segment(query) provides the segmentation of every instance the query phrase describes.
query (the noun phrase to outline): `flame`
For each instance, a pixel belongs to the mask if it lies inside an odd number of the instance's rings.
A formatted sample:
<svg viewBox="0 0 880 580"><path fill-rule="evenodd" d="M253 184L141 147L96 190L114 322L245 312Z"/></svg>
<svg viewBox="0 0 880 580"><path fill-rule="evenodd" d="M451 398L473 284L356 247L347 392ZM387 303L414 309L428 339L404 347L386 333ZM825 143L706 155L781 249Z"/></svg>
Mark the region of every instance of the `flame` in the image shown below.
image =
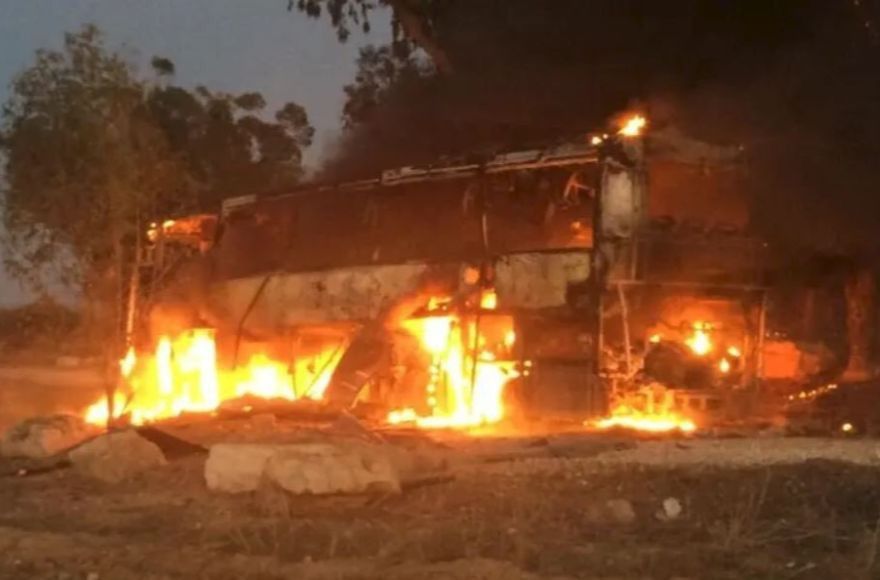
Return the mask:
<svg viewBox="0 0 880 580"><path fill-rule="evenodd" d="M343 351L338 345L309 357L300 357L291 365L273 360L264 354L253 355L244 366L231 370L219 370L214 333L212 329L192 329L174 337L161 336L152 354L138 358L131 348L120 362L121 372L131 391L128 397L117 391L113 399L113 419L128 415L132 424L139 425L177 416L189 412L205 413L215 411L224 401L249 395L261 398L293 400L304 397L318 399L322 397ZM106 396L86 409L85 420L92 424L106 424L109 418L108 401Z"/></svg>
<svg viewBox="0 0 880 580"><path fill-rule="evenodd" d="M656 433L678 431L689 433L696 431L697 427L693 421L673 412L665 411L653 413L642 412L626 405L619 405L614 409L609 417L594 422L593 424L600 429L623 428Z"/></svg>
<svg viewBox="0 0 880 580"><path fill-rule="evenodd" d="M130 376L137 361L136 353L133 347L129 347L124 357L119 361L120 371L123 377L127 377Z"/></svg>
<svg viewBox="0 0 880 580"><path fill-rule="evenodd" d="M634 137L639 136L647 125L647 119L641 115L633 115L624 121L619 131L619 135L627 137Z"/></svg>
<svg viewBox="0 0 880 580"><path fill-rule="evenodd" d="M726 358L722 358L719 363L719 369L721 373L726 374L730 372L731 368L731 364Z"/></svg>
<svg viewBox="0 0 880 580"><path fill-rule="evenodd" d="M247 396L291 401L304 398L321 399L343 354L345 343L339 341L309 356L299 356L290 362L276 360L264 352L253 354L244 365L228 370L219 365L214 331L210 329L191 329L177 335L160 337L152 353L137 353L131 348L120 361L120 372L128 391L113 394L112 415L106 396L92 405L83 414L89 423L100 424L125 416L134 426L191 413L209 413L217 410L224 401ZM429 378L424 387L423 404L394 411L387 416L388 423L412 423L424 427L469 427L496 423L504 417L502 398L505 385L520 374L511 356L517 339L512 316L489 312L497 307L497 296L492 289L480 293L480 315L463 316L445 310L402 321L401 328L417 338L421 348L430 358ZM429 304L446 307L451 303L448 299L435 298Z"/></svg>
<svg viewBox="0 0 880 580"><path fill-rule="evenodd" d="M736 358L738 358L742 356L741 350L735 346L730 346L727 351L730 356Z"/></svg>
<svg viewBox="0 0 880 580"><path fill-rule="evenodd" d="M510 352L516 340L512 317L493 314L483 316L479 329L476 320L463 321L461 315L443 314L408 320L403 323L403 328L419 339L421 347L431 358L429 380L425 390L426 413L421 414L411 407L392 411L386 419L392 424L411 423L424 428L469 427L497 423L505 416L502 400L504 388L508 382L519 375L514 362L506 359L495 351ZM494 291L485 291L481 298L481 308L492 310L498 303Z"/></svg>
<svg viewBox="0 0 880 580"><path fill-rule="evenodd" d="M494 290L487 290L482 293L480 304L481 308L487 310L493 310L497 308L498 300L497 295Z"/></svg>
<svg viewBox="0 0 880 580"><path fill-rule="evenodd" d="M701 322L696 322L693 326L693 334L684 341L687 346L698 356L704 356L713 350L713 346L708 331L711 331L711 326Z"/></svg>

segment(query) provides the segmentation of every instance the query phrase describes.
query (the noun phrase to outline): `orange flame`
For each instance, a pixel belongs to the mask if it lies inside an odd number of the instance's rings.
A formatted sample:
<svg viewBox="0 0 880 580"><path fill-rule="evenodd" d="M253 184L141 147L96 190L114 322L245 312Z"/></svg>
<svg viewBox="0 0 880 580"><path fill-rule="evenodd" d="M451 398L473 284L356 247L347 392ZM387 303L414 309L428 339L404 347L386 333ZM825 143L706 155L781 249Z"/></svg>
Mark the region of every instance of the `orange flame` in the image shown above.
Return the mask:
<svg viewBox="0 0 880 580"><path fill-rule="evenodd" d="M512 317L492 314L485 317L479 330L475 319L463 323L460 315L444 314L404 321L404 329L418 338L423 349L431 358L430 377L425 394L428 414L419 414L415 409L407 408L392 411L387 418L390 424L411 423L424 428L469 427L497 423L505 416L502 399L504 389L508 382L520 374L509 357L516 340ZM497 306L497 297L493 291L486 291L481 298L481 308L491 310Z"/></svg>
<svg viewBox="0 0 880 580"><path fill-rule="evenodd" d="M625 405L620 405L614 409L609 417L593 422L595 426L601 429L622 428L656 433L677 431L688 433L696 431L697 427L693 421L672 412L665 411L650 413L640 411Z"/></svg>
<svg viewBox="0 0 880 580"><path fill-rule="evenodd" d="M635 137L640 135L647 125L647 120L644 116L636 114L626 119L621 126L619 133L621 136L630 137Z"/></svg>
<svg viewBox="0 0 880 580"><path fill-rule="evenodd" d="M711 331L711 325L700 322L693 324L693 334L685 340L685 344L698 356L705 356L714 349L708 330Z"/></svg>
<svg viewBox="0 0 880 580"><path fill-rule="evenodd" d="M225 401L247 395L269 399L277 398L291 400L304 397L320 399L342 354L342 348L327 349L311 357L301 357L291 365L275 361L262 354L252 356L245 366L224 372L218 369L215 339L211 329L194 329L173 338L166 336L161 337L153 354L139 360L131 348L120 363L120 368L131 389L131 395L127 397L118 392L114 394L113 407L114 419L129 414L131 423L137 425L177 416L187 412L213 412ZM108 401L106 397L86 409L85 420L92 424L105 424L109 419Z"/></svg>

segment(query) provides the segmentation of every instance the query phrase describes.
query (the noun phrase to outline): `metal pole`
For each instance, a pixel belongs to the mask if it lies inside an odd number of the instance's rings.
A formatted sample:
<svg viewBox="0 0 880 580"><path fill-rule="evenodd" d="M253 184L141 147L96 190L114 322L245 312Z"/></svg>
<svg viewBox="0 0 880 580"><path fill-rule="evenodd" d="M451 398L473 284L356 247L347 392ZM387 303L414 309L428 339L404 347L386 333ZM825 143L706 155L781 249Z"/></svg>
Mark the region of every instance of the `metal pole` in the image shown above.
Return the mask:
<svg viewBox="0 0 880 580"><path fill-rule="evenodd" d="M629 326L628 321L628 307L625 293L622 285L618 284L616 287L621 308L621 318L624 342L626 370L627 377L632 377L631 347Z"/></svg>
<svg viewBox="0 0 880 580"><path fill-rule="evenodd" d="M758 329L758 334L756 347L757 351L756 356L756 376L759 382L764 380L764 344L766 332L766 324L767 302L768 296L765 290L761 294Z"/></svg>

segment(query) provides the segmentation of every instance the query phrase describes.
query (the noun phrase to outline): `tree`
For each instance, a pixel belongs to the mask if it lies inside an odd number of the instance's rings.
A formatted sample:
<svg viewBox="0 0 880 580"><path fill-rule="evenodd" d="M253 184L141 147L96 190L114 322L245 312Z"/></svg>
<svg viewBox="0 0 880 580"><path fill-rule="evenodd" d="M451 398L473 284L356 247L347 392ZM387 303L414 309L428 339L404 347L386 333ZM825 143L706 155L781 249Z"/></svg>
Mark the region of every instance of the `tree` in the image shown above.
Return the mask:
<svg viewBox="0 0 880 580"><path fill-rule="evenodd" d="M88 298L102 292L105 280L122 259L125 241L134 235L139 222L155 206L186 208L192 203L181 175L182 167L166 146L162 134L150 120L142 106L145 89L124 60L107 50L96 27L88 26L76 33L66 35L63 51L38 50L35 64L20 74L12 84L12 93L2 112L2 139L7 187L4 193L4 212L6 264L12 274L38 288L45 283L45 268L52 268L65 282L80 287Z"/></svg>
<svg viewBox="0 0 880 580"><path fill-rule="evenodd" d="M353 129L364 120L370 118L377 107L386 101L390 90L400 90L404 84L417 85L431 74L428 66L410 53L402 55L388 46L378 47L370 45L360 50L357 62L358 72L353 83L348 84L343 87L346 98L342 113L343 128L347 130Z"/></svg>
<svg viewBox="0 0 880 580"><path fill-rule="evenodd" d="M109 359L118 356L122 301L137 241L150 221L186 212L215 210L222 197L291 186L300 178L302 151L313 135L304 110L293 102L283 106L270 122L260 116L266 106L261 94L249 92L234 96L201 88L191 91L167 83L175 68L169 59L154 58L152 63L160 82L147 82L136 75L131 65L107 47L95 26L89 26L66 36L62 50L38 50L35 63L16 77L0 123L0 147L4 155L7 186L4 192L5 262L11 274L40 291L49 279L58 279L82 293L93 335L106 340Z"/></svg>
<svg viewBox="0 0 880 580"><path fill-rule="evenodd" d="M215 208L222 199L246 194L291 188L302 178L302 153L311 143L314 131L303 108L294 102L287 103L274 113L274 121L265 119L266 101L259 92L248 92L236 95L211 91L203 86L192 91L170 84L159 84L146 91L145 106L163 134L170 149L183 163L198 192L198 202L201 209ZM167 80L173 75L174 67L169 59L153 58L153 66L159 76Z"/></svg>
<svg viewBox="0 0 880 580"><path fill-rule="evenodd" d="M324 13L329 17L340 41L345 41L349 37L352 26L359 26L367 33L370 29L370 14L379 7L390 8L393 40L397 50L409 50L413 46L418 47L427 54L437 72L443 75L452 74L454 70L453 64L447 52L434 36L434 16L448 4L447 0L288 0L288 10L296 9L312 18L320 18Z"/></svg>

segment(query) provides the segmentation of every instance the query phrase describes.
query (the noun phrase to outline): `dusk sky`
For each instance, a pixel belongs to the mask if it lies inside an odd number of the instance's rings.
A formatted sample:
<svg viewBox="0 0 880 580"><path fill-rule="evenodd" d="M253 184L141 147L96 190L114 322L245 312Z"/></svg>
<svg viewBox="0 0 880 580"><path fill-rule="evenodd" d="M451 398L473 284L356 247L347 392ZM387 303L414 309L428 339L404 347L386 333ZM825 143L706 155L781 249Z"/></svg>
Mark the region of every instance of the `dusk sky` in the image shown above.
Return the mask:
<svg viewBox="0 0 880 580"><path fill-rule="evenodd" d="M343 101L342 86L353 78L358 47L366 43L381 43L390 36L387 20L378 16L374 19L372 32L367 36L355 32L346 44L339 43L328 22L307 19L304 15L286 10L288 0L0 0L0 102L8 98L8 86L15 74L32 63L35 50L44 47L59 48L65 31L74 31L86 23L94 23L105 32L111 47L118 48L134 62L146 67L152 55L169 57L176 65L176 82L188 86L202 84L214 90L263 92L270 108L287 101L295 101L305 107L316 132L315 144L306 153L306 162L312 167L339 131L339 116ZM25 295L0 272L0 306L22 302Z"/></svg>

